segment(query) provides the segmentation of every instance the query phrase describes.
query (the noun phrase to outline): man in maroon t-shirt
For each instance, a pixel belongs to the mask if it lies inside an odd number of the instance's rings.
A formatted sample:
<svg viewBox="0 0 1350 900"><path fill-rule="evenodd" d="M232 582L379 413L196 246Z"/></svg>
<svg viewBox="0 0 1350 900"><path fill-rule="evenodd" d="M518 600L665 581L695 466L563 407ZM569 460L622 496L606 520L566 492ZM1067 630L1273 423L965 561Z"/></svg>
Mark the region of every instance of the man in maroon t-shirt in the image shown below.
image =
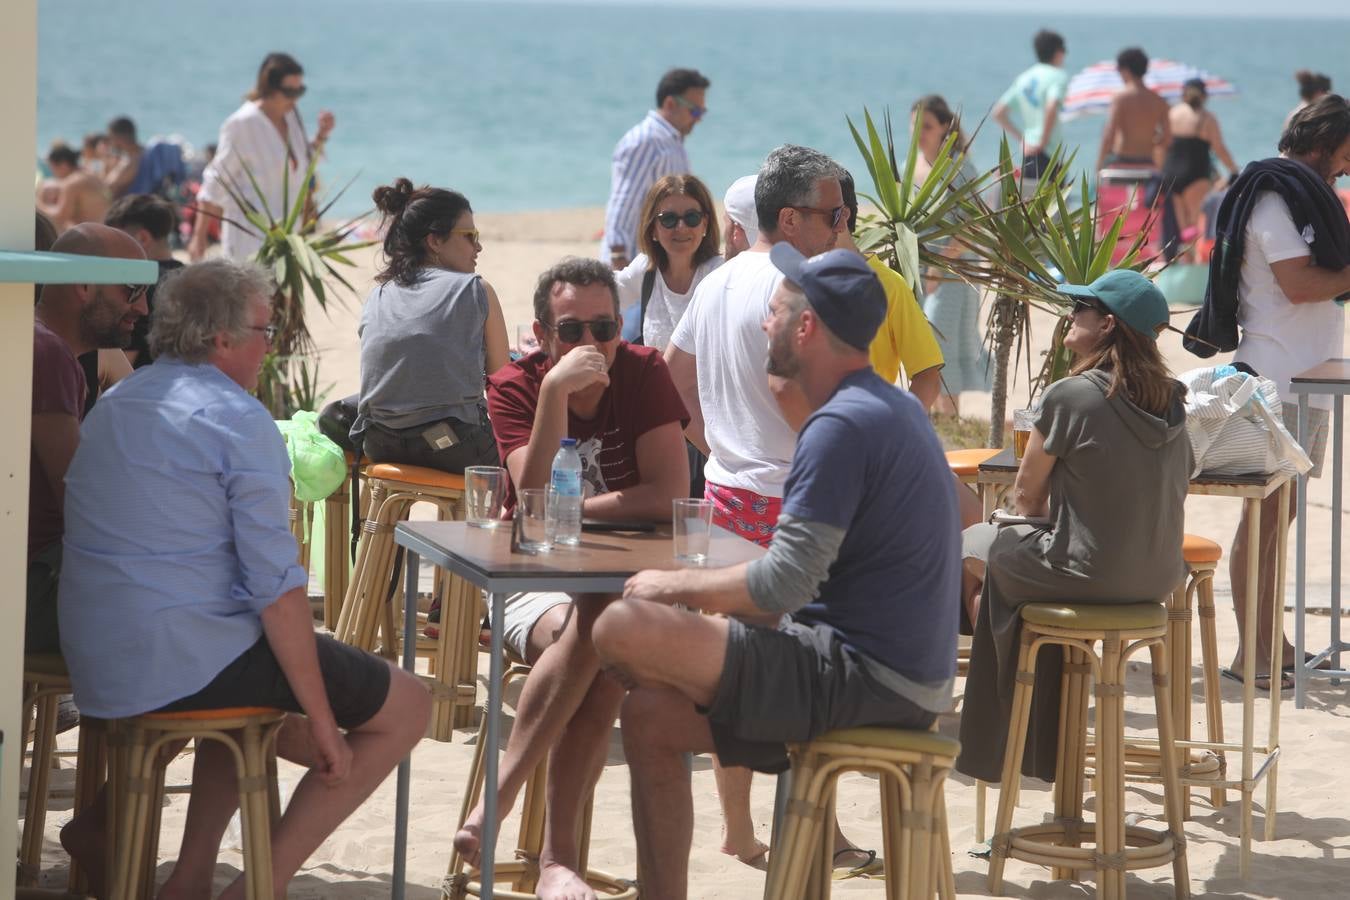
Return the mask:
<svg viewBox="0 0 1350 900"><path fill-rule="evenodd" d="M125 347L136 323L147 312L144 286L72 285L45 285L35 310L32 394L32 424L29 497L25 647L27 652L59 653L56 592L60 566L63 526L64 474L77 448L87 386L77 356L90 350ZM79 255L144 259L144 253L135 240L122 231L88 222L66 231L52 246L52 251Z"/></svg>
<svg viewBox="0 0 1350 900"><path fill-rule="evenodd" d="M587 488L582 513L592 519L670 521L672 499L687 495L689 476L683 433L689 418L658 349L630 345L620 340L619 300L612 272L597 260L569 258L541 275L535 293L535 332L542 348L489 377L487 397L495 437L514 487L543 487L549 482L552 460L565 436L577 439ZM522 693L499 779L500 811L508 812L527 777L550 750L548 827L540 858L539 898L591 895L576 873L578 812L599 776L624 689L601 672L589 635L592 621L612 598L594 595L524 594L509 598L505 629L519 637L511 643L534 667ZM455 837L455 845L471 864L477 864L483 812L481 802Z"/></svg>

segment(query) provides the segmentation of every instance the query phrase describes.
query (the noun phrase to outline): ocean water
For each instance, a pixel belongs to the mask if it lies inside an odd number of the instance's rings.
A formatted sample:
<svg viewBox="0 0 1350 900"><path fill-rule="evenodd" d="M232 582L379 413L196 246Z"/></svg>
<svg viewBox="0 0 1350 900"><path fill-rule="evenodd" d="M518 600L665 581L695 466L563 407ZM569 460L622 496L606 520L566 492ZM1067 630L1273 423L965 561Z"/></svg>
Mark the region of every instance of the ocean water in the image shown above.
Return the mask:
<svg viewBox="0 0 1350 900"><path fill-rule="evenodd" d="M1218 19L846 10L824 0L819 11L677 5L598 5L437 0L237 0L210 4L175 0L40 0L38 154L59 136L75 142L119 114L132 116L143 135L178 134L197 146L214 141L220 124L252 85L261 58L271 50L288 50L305 65L309 92L300 105L310 129L320 108L333 109L337 122L321 177L332 189L354 179L335 211L353 215L369 208L372 187L401 176L463 191L478 210L505 211L601 206L607 199L612 145L650 107L659 75L674 65L697 67L712 80L708 115L687 140L693 169L719 196L735 177L754 171L770 148L788 141L816 147L863 174L845 119L891 108L903 140L912 101L934 91L963 109L968 129L980 120L1014 76L1033 61L1029 38L1039 26L1053 27L1066 36L1070 73L1137 44L1155 57L1185 60L1235 82L1240 94L1210 101L1238 163L1273 154L1283 118L1296 102L1295 68L1326 71L1343 90L1350 87L1344 64L1350 21ZM1065 135L1085 166L1094 160L1104 118L1096 115L1066 124ZM975 142L976 163L992 166L997 154L997 127L989 121Z"/></svg>

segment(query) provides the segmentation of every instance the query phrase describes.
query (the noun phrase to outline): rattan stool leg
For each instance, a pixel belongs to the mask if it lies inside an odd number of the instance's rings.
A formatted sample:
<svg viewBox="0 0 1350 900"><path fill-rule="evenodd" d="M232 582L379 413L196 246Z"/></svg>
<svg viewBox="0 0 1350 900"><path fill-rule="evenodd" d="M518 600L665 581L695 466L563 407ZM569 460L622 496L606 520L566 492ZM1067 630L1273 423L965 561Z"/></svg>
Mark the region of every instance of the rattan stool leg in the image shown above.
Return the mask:
<svg viewBox="0 0 1350 900"><path fill-rule="evenodd" d="M1188 590L1194 591L1195 603L1199 613L1203 662L1206 717L1209 742L1224 743L1224 733L1216 625L1216 614L1213 585L1214 570L1196 571ZM1226 789L1222 787L1211 788L1211 804L1216 810L1226 806ZM1227 778L1227 763L1225 751L1218 750L1219 766L1219 779Z"/></svg>
<svg viewBox="0 0 1350 900"><path fill-rule="evenodd" d="M140 900L142 892L141 881L144 874L142 863L150 814L150 799L153 758L147 750L147 735L144 728L133 724L128 726L127 743L125 749L125 773L120 806L121 824L116 833L117 851L114 879L113 900Z"/></svg>
<svg viewBox="0 0 1350 900"><path fill-rule="evenodd" d="M1191 735L1191 683L1190 679L1192 647L1191 621L1192 613L1190 583L1192 576L1188 575L1168 599L1168 625L1167 646L1169 654L1169 670L1173 675L1171 689L1171 702L1178 740L1189 740ZM1180 767L1189 764L1189 749L1179 748L1175 757L1175 766ZM1189 788L1182 800L1184 816L1191 817Z"/></svg>
<svg viewBox="0 0 1350 900"><path fill-rule="evenodd" d="M939 789L932 759L926 756L924 761L912 766L908 816L901 820L903 835L903 869L900 873L892 869L887 878L888 883L902 875L906 889L904 893L896 895L911 900L925 900L928 896L929 874L933 858L933 832L936 820L934 792Z"/></svg>
<svg viewBox="0 0 1350 900"><path fill-rule="evenodd" d="M25 821L21 836L19 884L24 886L36 884L40 868L51 770L54 761L56 721L59 703L59 694L50 690L44 690L36 695L33 747L25 809Z"/></svg>
<svg viewBox="0 0 1350 900"><path fill-rule="evenodd" d="M1186 856L1186 844L1181 799L1187 791L1183 792L1176 767L1163 767L1164 803L1168 827L1172 835L1175 851L1173 862L1174 889L1177 900L1185 900L1189 895L1188 866ZM1160 746L1160 758L1164 760L1175 756L1167 751L1174 746L1173 724L1168 699L1167 650L1155 641L1150 645Z"/></svg>
<svg viewBox="0 0 1350 900"><path fill-rule="evenodd" d="M100 790L107 785L107 768L109 764L105 727L103 721L82 716L79 729L73 812L77 815L89 808L95 801ZM90 894L87 878L81 866L72 857L68 871L67 888L69 893ZM114 834L110 829L108 835Z"/></svg>
<svg viewBox="0 0 1350 900"><path fill-rule="evenodd" d="M937 793L936 806L936 824L938 840L934 849L932 866L937 881L936 894L939 900L954 900L956 894L945 798L945 778Z"/></svg>
<svg viewBox="0 0 1350 900"><path fill-rule="evenodd" d="M1030 650L1034 638L1024 624L1022 634L1008 735L993 838L988 877L988 886L991 893L1001 894L1004 867L1010 847L1010 835L1013 813L1017 803L1034 678L1034 659Z"/></svg>
<svg viewBox="0 0 1350 900"><path fill-rule="evenodd" d="M244 841L244 860L248 900L272 900L274 893L273 888L271 850L271 818L267 744L262 727L258 722L249 722L242 731L237 761L242 763L239 773L239 792Z"/></svg>
<svg viewBox="0 0 1350 900"><path fill-rule="evenodd" d="M793 754L793 775L790 795L784 817L780 847L771 851L764 900L798 900L807 881L808 869L816 857L820 811L815 755L803 748Z"/></svg>
<svg viewBox="0 0 1350 900"><path fill-rule="evenodd" d="M1107 631L1103 636L1100 669L1101 676L1095 688L1097 713L1096 730L1098 792L1096 816L1098 898L1102 900L1125 900L1124 876L1125 872L1123 820L1124 800L1123 754L1124 746L1124 694L1122 648L1119 632Z"/></svg>
<svg viewBox="0 0 1350 900"><path fill-rule="evenodd" d="M1065 646L1061 688L1060 723L1059 727L1055 798L1055 815L1065 828L1063 846L1081 847L1080 827L1082 823L1083 790L1086 750L1088 699L1091 690L1092 672L1087 651L1075 646ZM1051 877L1057 879L1076 879L1076 870L1070 867L1053 866Z"/></svg>

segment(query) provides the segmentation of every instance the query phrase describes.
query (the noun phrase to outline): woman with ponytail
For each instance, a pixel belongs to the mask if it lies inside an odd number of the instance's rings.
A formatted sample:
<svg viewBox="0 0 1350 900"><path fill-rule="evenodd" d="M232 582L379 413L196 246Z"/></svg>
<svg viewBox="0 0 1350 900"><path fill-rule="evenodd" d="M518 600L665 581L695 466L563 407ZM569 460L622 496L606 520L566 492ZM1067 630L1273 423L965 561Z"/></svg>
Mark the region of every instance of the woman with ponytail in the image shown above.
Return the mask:
<svg viewBox="0 0 1350 900"><path fill-rule="evenodd" d="M1184 84L1182 99L1169 110L1169 120L1173 138L1168 147L1161 172L1162 187L1170 196L1174 205L1178 236L1198 224L1205 197L1214 186L1212 154L1217 156L1233 177L1238 173L1238 167L1225 144L1217 118L1205 108L1207 92L1203 79L1191 79ZM1165 240L1170 254L1175 254L1175 243Z"/></svg>
<svg viewBox="0 0 1350 900"><path fill-rule="evenodd" d="M440 188L414 187L407 178L376 189L372 197L388 228L383 246L385 265L366 301L359 326L361 385L356 419L351 432L352 443L371 461L420 465L458 474L471 465L497 465L500 461L485 409L483 394L486 376L509 362L505 321L495 290L474 272L481 247L470 204L462 194Z"/></svg>

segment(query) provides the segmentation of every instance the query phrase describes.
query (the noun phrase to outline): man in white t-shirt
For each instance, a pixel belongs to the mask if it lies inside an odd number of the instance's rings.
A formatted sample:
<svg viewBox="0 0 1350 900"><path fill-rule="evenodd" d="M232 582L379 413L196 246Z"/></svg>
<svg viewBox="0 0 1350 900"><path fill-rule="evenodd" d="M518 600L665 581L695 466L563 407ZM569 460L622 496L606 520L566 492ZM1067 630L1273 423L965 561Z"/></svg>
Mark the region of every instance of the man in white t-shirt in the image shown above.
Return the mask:
<svg viewBox="0 0 1350 900"><path fill-rule="evenodd" d="M1350 265L1338 271L1315 263L1311 246L1318 237L1312 225L1299 230L1284 195L1272 190L1259 193L1247 220L1239 282L1237 320L1243 331L1234 359L1276 382L1282 400L1284 422L1295 431L1298 404L1290 391L1290 378L1328 359L1343 356L1344 309L1334 299L1350 291ZM1329 184L1350 171L1350 104L1334 95L1294 117L1278 145L1283 158L1305 165ZM1262 503L1259 606L1257 671L1268 669L1278 537L1278 497L1273 495ZM1241 672L1245 649L1242 642L1248 561L1247 520L1245 508L1230 555L1230 576L1240 639L1231 672ZM1311 476L1319 477L1327 442L1329 398L1314 395L1304 446L1315 463ZM1284 667L1293 665L1293 649L1286 639L1283 651ZM1258 687L1269 688L1268 673L1258 677Z"/></svg>
<svg viewBox="0 0 1350 900"><path fill-rule="evenodd" d="M782 276L769 259L769 248L784 240L809 257L832 248L848 217L839 182L842 169L824 154L793 144L772 150L756 179L755 202L760 232L754 245L709 275L699 286L666 351L666 361L691 417L687 438L709 456L705 471L707 497L713 501L716 524L766 546L771 538L796 442L796 428L808 409L799 393L787 380L766 376L767 344L761 327L769 312L769 301Z"/></svg>

